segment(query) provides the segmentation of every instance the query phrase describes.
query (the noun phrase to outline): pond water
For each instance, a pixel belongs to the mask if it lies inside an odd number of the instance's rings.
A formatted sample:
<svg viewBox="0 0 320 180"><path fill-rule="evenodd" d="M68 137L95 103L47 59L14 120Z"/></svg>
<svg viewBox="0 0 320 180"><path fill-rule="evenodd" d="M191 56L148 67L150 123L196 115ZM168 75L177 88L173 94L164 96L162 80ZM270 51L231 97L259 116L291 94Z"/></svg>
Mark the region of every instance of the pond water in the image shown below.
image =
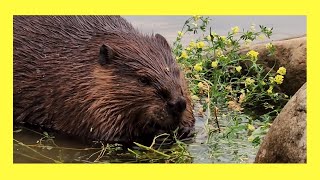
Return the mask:
<svg viewBox="0 0 320 180"><path fill-rule="evenodd" d="M150 161L150 159L136 158L137 156L118 145L107 145L97 142L89 145L77 139L38 129L37 130L24 127L15 127L14 132L13 150L14 154L13 159L15 163L38 163L69 162L76 163L97 162L101 163L118 162L124 162L128 163L135 162L162 162L161 160L157 161ZM192 163L250 163L254 161L255 154L257 153L258 148L253 146L246 138L238 138L238 140L229 142L228 139L215 139L207 143L208 135L204 125L204 121L207 117L196 117L196 135L194 141L187 143L186 149L191 157L183 162ZM252 23L265 25L269 27L274 27L274 34L271 40L288 38L305 35L306 31L306 16L211 16L212 20L210 23L216 33L223 35L233 26L238 26L248 29ZM172 44L176 37L177 33L181 28L188 16L125 16L132 24L143 32L148 33L159 33L166 37L168 41ZM220 119L222 128L228 124L228 120ZM187 43L191 39L186 36L184 42Z"/></svg>
<svg viewBox="0 0 320 180"><path fill-rule="evenodd" d="M139 153L139 156L129 151L127 147L124 147L118 144L104 144L100 142L92 142L88 143L76 138L63 135L37 128L32 128L21 126L15 126L14 131L13 151L14 153L13 159L15 163L68 163L89 163L93 162L100 163L134 163L141 162L148 163L152 162L159 163L165 162L176 163L252 163L258 150L247 138L247 131L238 132L236 137L228 137L224 135L228 134L225 130L233 124L236 116L240 117L240 115L227 109L224 109L219 112L218 120L221 130L220 134L217 130L212 133L211 139L206 125L205 127L208 111L202 115L196 114L196 118L195 129L196 133L191 141L185 141L183 144L186 148L180 148L179 144L170 145L159 148L155 146L153 148L169 155L176 154L172 157L168 158L137 146L130 147L134 152ZM244 117L242 121L236 123L247 125L249 115ZM195 112L199 111L200 104L196 103Z"/></svg>
<svg viewBox="0 0 320 180"><path fill-rule="evenodd" d="M138 157L120 145L106 145L99 142L85 143L81 140L71 137L39 129L30 128L21 126L16 126L14 129L14 134L13 149L14 155L13 157L14 163L88 163L92 162L103 163L116 163L157 162L166 162L164 157L158 156L151 154L144 156ZM253 162L258 149L253 147L249 141L240 138L236 141L232 140L232 144L226 142L226 139L215 139L218 141L212 141L208 144L207 142L208 136L204 126L204 121L205 117L196 117L196 135L192 141L186 142L186 150L191 158L184 159L179 163L249 163ZM143 152L144 150L137 147L132 148L139 152ZM175 148L168 146L168 151ZM222 128L227 124L221 123ZM177 154L182 149L177 149ZM223 119L221 122L225 122ZM166 152L166 150L161 151Z"/></svg>

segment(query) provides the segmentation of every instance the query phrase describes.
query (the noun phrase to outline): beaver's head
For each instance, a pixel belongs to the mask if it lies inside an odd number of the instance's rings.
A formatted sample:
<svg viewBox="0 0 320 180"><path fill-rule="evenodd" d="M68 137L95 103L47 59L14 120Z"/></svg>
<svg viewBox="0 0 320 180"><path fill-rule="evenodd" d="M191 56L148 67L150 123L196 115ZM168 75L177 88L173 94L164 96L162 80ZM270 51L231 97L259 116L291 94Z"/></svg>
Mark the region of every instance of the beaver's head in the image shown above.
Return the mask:
<svg viewBox="0 0 320 180"><path fill-rule="evenodd" d="M142 35L138 33L119 33L107 35L103 43L100 47L99 58L98 63L94 71L95 83L95 87L92 92L95 100L91 107L94 112L96 128L99 132L99 136L103 139L110 140L134 139L135 137L148 136L152 137L157 134L164 133L169 133L178 128L182 130L192 129L194 124L194 119L190 100L188 96L186 83L184 77L172 55L171 49L164 37L158 34L149 36Z"/></svg>

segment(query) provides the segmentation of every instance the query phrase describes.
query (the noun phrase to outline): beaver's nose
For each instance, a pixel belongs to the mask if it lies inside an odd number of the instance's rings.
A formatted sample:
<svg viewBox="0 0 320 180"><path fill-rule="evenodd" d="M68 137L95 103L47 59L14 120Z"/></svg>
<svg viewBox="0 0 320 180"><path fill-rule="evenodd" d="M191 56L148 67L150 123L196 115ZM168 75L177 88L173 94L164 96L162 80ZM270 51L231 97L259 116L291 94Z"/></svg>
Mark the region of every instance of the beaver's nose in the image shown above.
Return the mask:
<svg viewBox="0 0 320 180"><path fill-rule="evenodd" d="M173 112L174 113L182 113L186 108L186 101L184 97L181 96L177 98L177 99L169 101L168 104L168 106L169 110Z"/></svg>

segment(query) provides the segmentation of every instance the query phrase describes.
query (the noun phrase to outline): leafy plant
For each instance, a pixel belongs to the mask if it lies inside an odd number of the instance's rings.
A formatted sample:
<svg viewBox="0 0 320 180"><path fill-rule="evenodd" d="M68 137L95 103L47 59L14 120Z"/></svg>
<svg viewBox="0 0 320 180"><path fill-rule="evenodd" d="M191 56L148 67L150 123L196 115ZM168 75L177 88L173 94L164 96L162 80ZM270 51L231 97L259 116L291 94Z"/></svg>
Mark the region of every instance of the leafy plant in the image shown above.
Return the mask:
<svg viewBox="0 0 320 180"><path fill-rule="evenodd" d="M216 121L222 116L216 113L220 110L226 108L237 113L231 113L233 120L231 124L227 124L223 133L230 137L236 138L239 134L246 133L246 131L252 130L251 134L247 136L252 143L256 146L260 144L262 138L269 128L265 125L270 122L282 108L288 99L287 95L279 91L279 85L282 84L287 70L283 66L274 72L274 66L267 72L263 65L259 64L259 52L252 50L244 50L254 41L258 39L269 38L272 34L273 29L260 25L258 31L253 23L248 30L242 29L241 31L238 26L232 27L226 36L219 35L213 31L211 27L207 27L210 21L209 17L198 16L194 16L186 20L173 45L173 52L176 58L189 81L189 86L194 102L198 102L203 106L197 111L200 115L207 111L207 127L208 133L213 132L217 132L212 128L214 117L210 115L214 112ZM182 40L186 33L200 34L200 31L202 36L195 40L191 40L188 45L183 45ZM276 48L271 42L265 45L270 57L275 54ZM243 122L244 112L246 115ZM265 120L267 116L268 121Z"/></svg>

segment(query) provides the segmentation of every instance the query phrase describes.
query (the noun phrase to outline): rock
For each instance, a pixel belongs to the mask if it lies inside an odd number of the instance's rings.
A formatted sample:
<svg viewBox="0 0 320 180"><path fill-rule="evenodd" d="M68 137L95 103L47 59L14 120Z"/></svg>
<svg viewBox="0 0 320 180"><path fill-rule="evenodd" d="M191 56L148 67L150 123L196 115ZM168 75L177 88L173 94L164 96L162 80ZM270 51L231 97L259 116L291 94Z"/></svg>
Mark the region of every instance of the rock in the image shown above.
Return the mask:
<svg viewBox="0 0 320 180"><path fill-rule="evenodd" d="M306 105L306 82L293 97L288 102L274 121L272 125L264 139L262 143L255 159L255 163L306 163L306 112L307 114Z"/></svg>
<svg viewBox="0 0 320 180"><path fill-rule="evenodd" d="M281 84L280 89L288 95L294 95L299 88L306 82L306 36L303 37L295 38L283 40L275 41L271 43L276 46L276 51L275 56L268 56L268 51L265 45L267 43L253 45L248 48L244 48L239 52L246 52L250 49L259 52L259 59L257 63L263 64L268 72L273 66L276 62L274 69L275 71L282 66L286 68L287 70L283 84Z"/></svg>

